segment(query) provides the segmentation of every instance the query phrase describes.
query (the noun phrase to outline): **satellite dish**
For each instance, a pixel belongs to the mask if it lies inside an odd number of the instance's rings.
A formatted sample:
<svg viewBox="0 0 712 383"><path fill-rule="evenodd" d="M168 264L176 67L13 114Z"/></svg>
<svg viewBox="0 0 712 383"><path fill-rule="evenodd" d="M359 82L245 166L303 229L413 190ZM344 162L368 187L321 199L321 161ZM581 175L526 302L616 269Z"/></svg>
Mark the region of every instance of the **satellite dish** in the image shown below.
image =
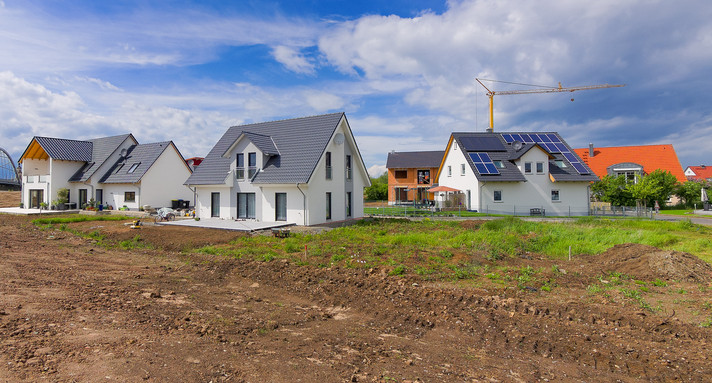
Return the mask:
<svg viewBox="0 0 712 383"><path fill-rule="evenodd" d="M123 157L121 158L126 157L127 153L127 149L125 148L123 148L120 153L120 156Z"/></svg>
<svg viewBox="0 0 712 383"><path fill-rule="evenodd" d="M515 151L519 151L523 147L523 143L519 141L514 141L512 144L512 145L515 150Z"/></svg>
<svg viewBox="0 0 712 383"><path fill-rule="evenodd" d="M338 145L340 145L344 143L345 139L343 134L341 133L337 133L334 138L334 143Z"/></svg>

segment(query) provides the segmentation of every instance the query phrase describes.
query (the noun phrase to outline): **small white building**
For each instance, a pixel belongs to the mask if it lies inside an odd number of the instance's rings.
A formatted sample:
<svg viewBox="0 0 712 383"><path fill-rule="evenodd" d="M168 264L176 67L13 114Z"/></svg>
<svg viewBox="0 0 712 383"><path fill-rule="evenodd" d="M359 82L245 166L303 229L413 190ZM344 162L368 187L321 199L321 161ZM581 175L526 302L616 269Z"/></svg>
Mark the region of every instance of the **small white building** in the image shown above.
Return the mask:
<svg viewBox="0 0 712 383"><path fill-rule="evenodd" d="M463 209L496 214L512 214L517 215L544 214L548 216L589 215L590 183L599 179L581 160L557 133L488 133L452 133L437 175L438 185L457 189L463 194L460 200Z"/></svg>
<svg viewBox="0 0 712 383"><path fill-rule="evenodd" d="M268 222L283 222L301 225L312 225L363 217L363 188L371 185L369 177L346 117L342 112L324 115L230 127L185 183L197 192L196 215L202 219L241 219Z"/></svg>
<svg viewBox="0 0 712 383"><path fill-rule="evenodd" d="M124 206L135 210L144 205L156 207L171 206L173 200L181 199L192 202L193 192L182 183L192 173L182 156L172 141L144 144L139 144L132 134L100 138L85 141L43 137L34 137L19 160L22 168L22 200L25 208L39 208L42 202L51 207L57 199L58 190L64 188L69 189L69 205L80 208L93 199L97 205L111 206L117 209Z"/></svg>

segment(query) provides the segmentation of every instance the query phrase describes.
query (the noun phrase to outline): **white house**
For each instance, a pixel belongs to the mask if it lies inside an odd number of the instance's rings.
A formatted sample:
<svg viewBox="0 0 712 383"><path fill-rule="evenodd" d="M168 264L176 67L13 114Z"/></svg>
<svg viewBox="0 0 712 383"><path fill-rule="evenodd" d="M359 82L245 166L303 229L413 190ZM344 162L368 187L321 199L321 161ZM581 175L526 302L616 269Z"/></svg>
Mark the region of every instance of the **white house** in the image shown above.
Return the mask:
<svg viewBox="0 0 712 383"><path fill-rule="evenodd" d="M371 184L369 177L346 117L342 112L324 115L230 127L185 183L197 192L196 215L201 218L233 219L246 219L267 222L283 222L301 225L312 225L355 218L363 217L363 189Z"/></svg>
<svg viewBox="0 0 712 383"><path fill-rule="evenodd" d="M598 177L589 169L557 133L452 133L437 175L438 185L456 189L462 193L461 203L463 209L499 214L525 215L542 213L548 215L589 215L589 186L591 181L597 181Z"/></svg>
<svg viewBox="0 0 712 383"><path fill-rule="evenodd" d="M118 208L125 206L132 210L148 204L155 207L171 206L174 199L193 200L193 192L182 183L192 173L172 141L144 144L139 144L132 134L116 136L99 138L85 141L43 137L34 137L19 160L22 168L22 200L26 208L38 208L43 201L49 206L53 205L59 189L65 188L69 190L69 203L80 207L94 199L95 203Z"/></svg>

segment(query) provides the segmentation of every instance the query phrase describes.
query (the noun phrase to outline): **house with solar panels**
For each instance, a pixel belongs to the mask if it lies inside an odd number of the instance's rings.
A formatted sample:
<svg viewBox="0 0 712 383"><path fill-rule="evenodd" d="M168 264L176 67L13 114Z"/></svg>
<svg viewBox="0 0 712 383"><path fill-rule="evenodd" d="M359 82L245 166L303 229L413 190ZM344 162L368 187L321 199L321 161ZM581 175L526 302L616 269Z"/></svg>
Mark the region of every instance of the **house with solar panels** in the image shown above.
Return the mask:
<svg viewBox="0 0 712 383"><path fill-rule="evenodd" d="M324 115L236 126L228 129L185 183L197 192L196 215L202 219L250 220L263 222L305 225L312 225L363 217L363 189L370 185L370 179L344 112Z"/></svg>
<svg viewBox="0 0 712 383"><path fill-rule="evenodd" d="M564 216L569 215L589 215L590 182L599 179L557 133L477 133L452 133L437 175L438 184L458 191L461 195L460 202L465 209L495 214Z"/></svg>
<svg viewBox="0 0 712 383"><path fill-rule="evenodd" d="M135 211L146 204L154 207L172 206L172 201L183 199L189 202L193 200L193 192L182 183L192 172L172 141L141 144L131 134L85 140L77 140L36 136L32 139L19 160L22 168L22 200L25 208L39 208L42 202L51 207L57 198L58 189L69 189L69 201L66 205L71 208L81 208L93 199L97 205L111 206L117 209L124 206Z"/></svg>

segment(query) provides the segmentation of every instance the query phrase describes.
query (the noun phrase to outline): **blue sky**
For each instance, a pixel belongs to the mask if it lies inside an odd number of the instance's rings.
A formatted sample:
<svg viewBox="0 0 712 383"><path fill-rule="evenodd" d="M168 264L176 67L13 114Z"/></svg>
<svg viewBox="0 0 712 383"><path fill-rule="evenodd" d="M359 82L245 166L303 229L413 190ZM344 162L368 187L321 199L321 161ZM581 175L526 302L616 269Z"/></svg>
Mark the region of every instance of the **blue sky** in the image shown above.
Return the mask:
<svg viewBox="0 0 712 383"><path fill-rule="evenodd" d="M475 77L531 84L573 86L610 83L627 87L560 94L512 95L495 96L495 131L558 131L573 147L661 144L673 143L683 167L712 162L712 58L712 4L707 1L635 1L603 0L591 2L552 0L529 2L512 0L394 1L120 1L0 0L0 139L0 143L16 160L34 135L82 139L132 132L141 143L173 139L185 157L204 156L230 125L345 111L364 159L373 177L384 171L388 151L443 150L452 131L484 131L488 124L487 96ZM520 86L492 84L495 90L524 89Z"/></svg>

